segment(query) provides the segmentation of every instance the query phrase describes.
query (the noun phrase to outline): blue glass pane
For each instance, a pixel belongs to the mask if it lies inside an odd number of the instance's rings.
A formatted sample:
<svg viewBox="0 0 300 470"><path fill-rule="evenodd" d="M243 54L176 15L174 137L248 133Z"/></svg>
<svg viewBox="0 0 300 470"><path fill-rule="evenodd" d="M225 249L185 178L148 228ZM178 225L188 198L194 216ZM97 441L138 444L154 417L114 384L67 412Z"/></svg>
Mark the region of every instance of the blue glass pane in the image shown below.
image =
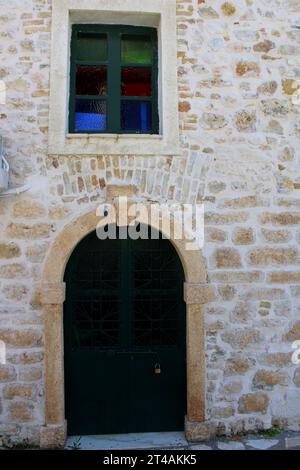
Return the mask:
<svg viewBox="0 0 300 470"><path fill-rule="evenodd" d="M152 106L150 102L140 101L122 101L121 110L121 126L122 130L127 131L146 133L151 132L152 128Z"/></svg>
<svg viewBox="0 0 300 470"><path fill-rule="evenodd" d="M75 120L75 131L97 132L101 132L106 130L106 101L90 100L82 100L76 99Z"/></svg>

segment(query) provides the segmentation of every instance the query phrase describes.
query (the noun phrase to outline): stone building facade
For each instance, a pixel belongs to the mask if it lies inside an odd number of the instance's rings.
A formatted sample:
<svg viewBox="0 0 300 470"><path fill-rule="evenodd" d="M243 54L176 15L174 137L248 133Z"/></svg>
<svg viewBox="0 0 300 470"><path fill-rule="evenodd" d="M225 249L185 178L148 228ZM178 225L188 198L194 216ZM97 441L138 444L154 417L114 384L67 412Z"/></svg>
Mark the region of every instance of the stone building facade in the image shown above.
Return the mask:
<svg viewBox="0 0 300 470"><path fill-rule="evenodd" d="M0 132L5 142L5 154L11 165L10 184L15 187L28 183L31 189L16 196L0 196L0 338L6 345L6 362L0 365L0 439L3 446L26 440L42 447L62 445L65 431L62 408L54 410L63 382L63 374L53 352L61 350L60 329L53 330L55 316L60 317L63 300L63 284L53 276L57 264L63 268L72 248L92 227L95 208L115 194L133 193L135 198L148 204L154 202L205 203L205 242L197 270L202 274L196 279L192 275L186 291L199 284L198 293L185 294L191 319L194 305L205 326L205 338L194 338L191 345L205 361L205 369L192 363L201 376L201 385L193 378L197 399L190 397L191 418L187 425L188 438L198 440L217 434L229 434L278 426L298 430L300 426L300 368L292 360L294 341L300 340L300 272L299 268L300 232L300 172L299 168L300 106L295 98L300 78L300 0L163 0L159 2L176 11L177 39L170 46L177 54L179 152L151 152L151 143L147 143L147 154L114 153L70 154L49 152L50 67L55 68L56 57L52 55L52 0L0 0L0 79L4 85L6 97L0 104ZM132 2L138 4L136 12L143 13L143 2ZM99 7L107 8L108 1L98 1ZM193 260L186 259L186 269ZM53 379L58 387L52 391ZM88 9L89 2L80 2Z"/></svg>

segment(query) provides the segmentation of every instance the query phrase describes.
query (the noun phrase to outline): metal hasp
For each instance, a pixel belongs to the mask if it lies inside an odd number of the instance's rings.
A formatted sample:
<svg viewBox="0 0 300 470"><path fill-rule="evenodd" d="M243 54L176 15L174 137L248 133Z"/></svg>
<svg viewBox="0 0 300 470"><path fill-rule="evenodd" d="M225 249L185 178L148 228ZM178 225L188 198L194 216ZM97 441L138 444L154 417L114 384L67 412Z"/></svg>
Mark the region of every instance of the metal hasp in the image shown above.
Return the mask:
<svg viewBox="0 0 300 470"><path fill-rule="evenodd" d="M5 190L8 188L9 176L9 165L3 154L3 139L1 135L0 138L0 192Z"/></svg>

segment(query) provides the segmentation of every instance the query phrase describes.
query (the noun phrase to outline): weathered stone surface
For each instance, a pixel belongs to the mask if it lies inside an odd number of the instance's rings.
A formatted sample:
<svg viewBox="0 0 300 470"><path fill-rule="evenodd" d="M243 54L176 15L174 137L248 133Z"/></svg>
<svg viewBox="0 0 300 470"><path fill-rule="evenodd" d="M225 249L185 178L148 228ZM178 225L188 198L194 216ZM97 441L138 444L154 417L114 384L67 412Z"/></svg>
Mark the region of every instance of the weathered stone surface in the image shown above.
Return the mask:
<svg viewBox="0 0 300 470"><path fill-rule="evenodd" d="M40 434L40 445L42 449L57 449L64 448L66 437L66 425L65 424L61 425L49 425L41 427Z"/></svg>
<svg viewBox="0 0 300 470"><path fill-rule="evenodd" d="M16 398L33 399L36 397L37 391L35 387L35 386L24 384L15 383L15 384L6 385L3 390L3 397L10 400Z"/></svg>
<svg viewBox="0 0 300 470"><path fill-rule="evenodd" d="M14 264L11 264L0 266L0 278L7 279L23 278L26 273L26 269L24 265L16 263L12 263Z"/></svg>
<svg viewBox="0 0 300 470"><path fill-rule="evenodd" d="M184 288L184 298L186 303L189 304L205 304L212 301L215 298L214 293L211 287L207 284L199 284L185 283Z"/></svg>
<svg viewBox="0 0 300 470"><path fill-rule="evenodd" d="M31 246L27 248L26 252L26 256L29 261L33 263L40 263L44 260L48 248L48 244L47 243L39 244L35 243L37 244Z"/></svg>
<svg viewBox="0 0 300 470"><path fill-rule="evenodd" d="M258 450L266 450L271 448L277 445L279 441L278 440L266 439L250 439L246 441L246 444L251 447Z"/></svg>
<svg viewBox="0 0 300 470"><path fill-rule="evenodd" d="M274 243L281 243L288 242L291 238L291 233L287 230L272 230L262 228L261 233L264 239L269 242Z"/></svg>
<svg viewBox="0 0 300 470"><path fill-rule="evenodd" d="M264 114L266 115L270 115L276 117L283 117L287 115L289 111L288 103L284 102L286 101L281 101L281 102L275 99L271 99L267 100L262 100L261 105L262 103L262 109Z"/></svg>
<svg viewBox="0 0 300 470"><path fill-rule="evenodd" d="M66 287L64 282L58 282L56 283L43 283L41 287L41 302L44 304L63 304L63 303L65 299L65 295Z"/></svg>
<svg viewBox="0 0 300 470"><path fill-rule="evenodd" d="M208 130L215 130L220 129L224 127L228 124L226 119L224 115L217 114L215 113L203 113L201 121L202 127L203 127Z"/></svg>
<svg viewBox="0 0 300 470"><path fill-rule="evenodd" d="M253 365L252 361L251 361L246 357L239 355L234 355L226 361L224 372L224 375L227 376L244 375Z"/></svg>
<svg viewBox="0 0 300 470"><path fill-rule="evenodd" d="M221 7L222 11L225 16L233 16L236 12L236 8L233 3L229 2L224 2Z"/></svg>
<svg viewBox="0 0 300 470"><path fill-rule="evenodd" d="M209 19L214 19L219 17L218 13L211 7L209 6L205 6L198 9L198 10L201 17Z"/></svg>
<svg viewBox="0 0 300 470"><path fill-rule="evenodd" d="M0 382L10 382L16 379L16 372L14 367L9 365L0 364Z"/></svg>
<svg viewBox="0 0 300 470"><path fill-rule="evenodd" d="M222 407L214 407L212 410L212 417L218 419L225 419L230 417L234 415L235 411L233 407L231 406L224 406Z"/></svg>
<svg viewBox="0 0 300 470"><path fill-rule="evenodd" d="M275 44L273 41L267 40L265 40L258 43L253 46L253 50L256 52L262 52L266 53L275 48Z"/></svg>
<svg viewBox="0 0 300 470"><path fill-rule="evenodd" d="M217 194L225 190L226 189L226 185L224 182L220 181L212 181L214 182L210 182L208 186L209 188L210 193Z"/></svg>
<svg viewBox="0 0 300 470"><path fill-rule="evenodd" d="M12 364L33 364L42 362L44 358L44 354L43 351L35 351L31 352L29 351L25 351L27 352L13 354L9 353L7 355L7 361Z"/></svg>
<svg viewBox="0 0 300 470"><path fill-rule="evenodd" d="M234 308L230 316L232 323L243 323L245 324L249 322L254 316L253 307L250 306L248 302L238 302L236 306Z"/></svg>
<svg viewBox="0 0 300 470"><path fill-rule="evenodd" d="M243 349L251 345L259 343L262 339L259 330L252 328L249 327L241 329L235 329L228 331L224 332L221 336L223 341L230 344L233 349Z"/></svg>
<svg viewBox="0 0 300 470"><path fill-rule="evenodd" d="M179 102L179 112L186 112L190 111L191 107L190 103L187 101L181 101L183 102Z"/></svg>
<svg viewBox="0 0 300 470"><path fill-rule="evenodd" d="M112 199L120 197L131 197L137 194L138 188L134 185L125 185L127 184L117 185L111 184L107 186L107 199L111 200Z"/></svg>
<svg viewBox="0 0 300 470"><path fill-rule="evenodd" d="M286 449L292 449L300 446L300 437L288 437L284 439L286 440L285 441Z"/></svg>
<svg viewBox="0 0 300 470"><path fill-rule="evenodd" d="M250 251L248 255L248 258L250 265L258 266L275 265L281 265L296 264L298 256L298 251L293 248L272 248L266 247L268 248L260 248Z"/></svg>
<svg viewBox="0 0 300 470"><path fill-rule="evenodd" d="M285 284L286 283L290 284L291 283L296 283L300 282L300 272L298 271L290 272L292 271L274 271L276 272L269 273L268 276L268 282L273 283Z"/></svg>
<svg viewBox="0 0 300 470"><path fill-rule="evenodd" d="M227 271L223 272L222 271L218 272L214 272L210 277L211 281L221 282L244 283L252 283L261 282L263 278L263 273L259 271L246 271L242 272L238 271Z"/></svg>
<svg viewBox="0 0 300 470"><path fill-rule="evenodd" d="M255 111L249 112L248 112L244 110L238 112L235 117L235 124L239 132L255 132L256 130L256 124L257 120L256 113Z"/></svg>
<svg viewBox="0 0 300 470"><path fill-rule="evenodd" d="M238 76L250 78L253 77L258 77L260 74L260 69L259 64L253 61L242 61L237 63L236 68L236 73Z"/></svg>
<svg viewBox="0 0 300 470"><path fill-rule="evenodd" d="M225 451L228 450L232 450L236 451L245 450L245 445L244 447L243 443L234 441L230 441L228 442L218 442L217 446L219 450Z"/></svg>
<svg viewBox="0 0 300 470"><path fill-rule="evenodd" d="M241 267L241 260L240 255L238 251L232 248L219 248L215 250L214 255L214 263L216 267L221 269L224 268L237 268Z"/></svg>
<svg viewBox="0 0 300 470"><path fill-rule="evenodd" d="M298 225L300 222L300 215L296 213L293 213L286 212L282 213L264 213L260 218L260 219L261 224L265 224L282 225L280 226L287 225Z"/></svg>
<svg viewBox="0 0 300 470"><path fill-rule="evenodd" d="M296 369L294 373L293 380L294 384L298 387L300 387L300 367L296 368Z"/></svg>
<svg viewBox="0 0 300 470"><path fill-rule="evenodd" d="M13 217L20 218L30 219L34 219L43 217L46 213L44 206L39 203L27 200L26 202L25 200L15 203L13 207Z"/></svg>
<svg viewBox="0 0 300 470"><path fill-rule="evenodd" d="M243 382L234 381L227 383L222 387L221 393L224 393L227 398L229 396L227 395L238 394L242 391L243 386L242 383Z"/></svg>
<svg viewBox="0 0 300 470"><path fill-rule="evenodd" d="M50 207L49 210L48 214L50 219L57 220L65 219L70 213L70 209L64 206L56 206L54 207Z"/></svg>
<svg viewBox="0 0 300 470"><path fill-rule="evenodd" d="M14 347L18 348L27 347L37 347L42 345L42 336L40 332L32 328L32 329L17 330L15 329L6 329L0 328L0 336L1 340L5 342L9 347Z"/></svg>
<svg viewBox="0 0 300 470"><path fill-rule="evenodd" d="M258 94L273 95L276 91L278 87L278 85L276 81L272 80L271 81L265 82L262 84L257 88L257 92Z"/></svg>
<svg viewBox="0 0 300 470"><path fill-rule="evenodd" d="M218 292L222 299L226 301L229 301L233 299L235 295L236 292L234 287L229 285L225 285L223 286L219 286L218 288Z"/></svg>
<svg viewBox="0 0 300 470"><path fill-rule="evenodd" d="M25 300L29 291L29 289L24 285L20 285L14 284L16 285L9 285L5 286L2 290L2 293L5 298L9 300L16 301L20 301Z"/></svg>
<svg viewBox="0 0 300 470"><path fill-rule="evenodd" d="M235 245L246 245L253 244L255 241L255 236L252 228L241 227L236 229L235 228L232 239Z"/></svg>
<svg viewBox="0 0 300 470"><path fill-rule="evenodd" d="M247 213L243 212L229 213L216 213L206 212L205 215L205 223L208 225L212 224L221 225L230 225L234 223L241 223L246 222L248 217Z"/></svg>
<svg viewBox="0 0 300 470"><path fill-rule="evenodd" d="M240 294L240 298L247 301L252 300L271 300L282 299L286 298L286 293L284 289L276 288L260 288L254 287L256 288L251 288Z"/></svg>
<svg viewBox="0 0 300 470"><path fill-rule="evenodd" d="M227 208L238 209L255 207L260 206L265 204L263 200L261 200L256 196L250 195L252 196L245 196L237 198L231 199L226 200L223 205L223 206Z"/></svg>
<svg viewBox="0 0 300 470"><path fill-rule="evenodd" d="M28 382L37 381L41 379L42 377L42 370L41 366L28 366L23 368L22 368L19 373L19 378L21 381Z"/></svg>
<svg viewBox="0 0 300 470"><path fill-rule="evenodd" d="M275 385L287 385L288 381L288 377L286 373L282 371L276 371L261 369L256 372L253 381L253 387L257 389L269 390L273 389Z"/></svg>
<svg viewBox="0 0 300 470"><path fill-rule="evenodd" d="M17 239L33 240L38 239L48 238L50 234L51 229L52 229L51 225L44 223L33 225L27 225L23 224L11 223L8 227L6 231L7 236Z"/></svg>
<svg viewBox="0 0 300 470"><path fill-rule="evenodd" d="M19 257L21 253L20 247L16 244L12 242L0 242L0 258L5 259L9 259Z"/></svg>
<svg viewBox="0 0 300 470"><path fill-rule="evenodd" d="M23 423L31 421L33 417L33 404L32 404L27 401L23 401L19 400L21 401L14 401L9 404L9 418L14 424L14 422L19 423Z"/></svg>
<svg viewBox="0 0 300 470"><path fill-rule="evenodd" d="M241 397L239 400L239 406L238 411L241 413L264 413L268 410L267 409L269 403L269 399L268 397L265 393L261 393L257 392L259 393L251 393L243 395Z"/></svg>
<svg viewBox="0 0 300 470"><path fill-rule="evenodd" d="M227 235L225 231L216 228L210 227L206 227L205 232L205 238L207 242L215 243L219 243L223 242L227 239Z"/></svg>
<svg viewBox="0 0 300 470"><path fill-rule="evenodd" d="M300 338L300 321L296 321L291 326L285 335L283 335L283 340L286 341L290 341L290 342L299 340Z"/></svg>
<svg viewBox="0 0 300 470"><path fill-rule="evenodd" d="M209 440L215 433L215 427L214 423L210 421L202 422L194 422L186 420L185 425L185 433L186 437L189 442L199 442Z"/></svg>
<svg viewBox="0 0 300 470"><path fill-rule="evenodd" d="M286 353L282 352L277 352L275 353L267 353L259 356L258 360L260 364L267 365L265 366L285 367L291 364L291 354L290 352Z"/></svg>

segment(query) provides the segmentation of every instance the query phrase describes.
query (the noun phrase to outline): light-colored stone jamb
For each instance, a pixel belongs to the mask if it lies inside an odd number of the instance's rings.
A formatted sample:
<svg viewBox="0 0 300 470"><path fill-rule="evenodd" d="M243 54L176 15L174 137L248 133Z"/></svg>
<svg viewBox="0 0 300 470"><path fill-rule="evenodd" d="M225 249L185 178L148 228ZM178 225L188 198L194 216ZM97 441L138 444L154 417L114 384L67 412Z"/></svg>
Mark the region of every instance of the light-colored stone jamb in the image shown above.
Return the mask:
<svg viewBox="0 0 300 470"><path fill-rule="evenodd" d="M43 434L47 447L51 447L51 435L53 439L53 447L57 446L57 437L55 440L53 430L56 426L60 431L61 441L60 445L64 444L65 435L62 431L65 427L64 371L63 319L64 285L63 281L66 264L75 247L83 238L96 229L99 220L95 209L74 220L65 226L52 245L44 266L41 286L45 333L45 427L43 427ZM202 423L205 419L205 357L203 311L203 304L212 299L209 286L205 285L206 279L206 272L200 249L198 252L186 250L186 240L171 240L181 260L185 274L185 297L187 305L187 423ZM48 425L50 428L47 434ZM138 220L143 223L142 219Z"/></svg>
<svg viewBox="0 0 300 470"><path fill-rule="evenodd" d="M52 0L52 38L50 84L49 148L49 154L72 155L126 154L149 155L175 155L179 153L178 102L177 84L176 27L176 0ZM157 27L159 42L159 99L160 135L156 135L76 134L68 134L68 115L71 25L76 23L123 24Z"/></svg>

